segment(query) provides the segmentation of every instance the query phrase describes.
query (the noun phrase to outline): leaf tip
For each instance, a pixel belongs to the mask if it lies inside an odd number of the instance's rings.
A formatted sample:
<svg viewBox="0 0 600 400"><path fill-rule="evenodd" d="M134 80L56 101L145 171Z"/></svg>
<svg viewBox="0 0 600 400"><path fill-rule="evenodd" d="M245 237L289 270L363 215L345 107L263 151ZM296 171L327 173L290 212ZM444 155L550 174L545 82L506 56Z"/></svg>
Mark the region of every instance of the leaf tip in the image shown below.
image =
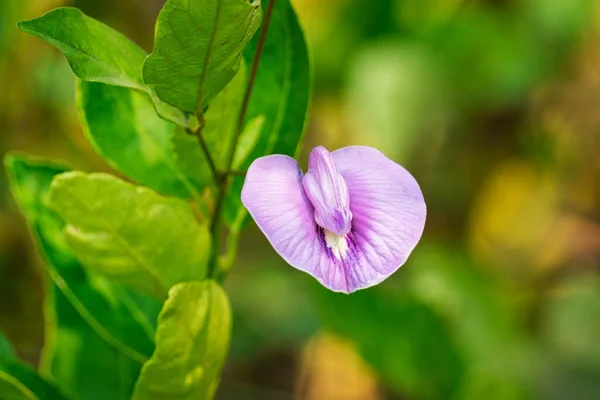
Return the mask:
<svg viewBox="0 0 600 400"><path fill-rule="evenodd" d="M34 34L36 31L35 26L40 22L44 22L48 19L58 14L62 14L68 16L71 14L84 14L81 10L75 7L58 7L47 12L37 17L27 20L19 21L15 24L18 28L25 32Z"/></svg>

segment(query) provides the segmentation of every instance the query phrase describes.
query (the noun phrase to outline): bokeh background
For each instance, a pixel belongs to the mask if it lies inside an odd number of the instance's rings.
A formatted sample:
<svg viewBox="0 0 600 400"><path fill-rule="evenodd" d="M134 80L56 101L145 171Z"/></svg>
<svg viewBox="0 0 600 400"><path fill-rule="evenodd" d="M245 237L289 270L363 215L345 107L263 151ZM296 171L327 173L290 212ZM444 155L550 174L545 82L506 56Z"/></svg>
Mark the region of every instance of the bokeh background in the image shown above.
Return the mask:
<svg viewBox="0 0 600 400"><path fill-rule="evenodd" d="M304 166L311 147L321 143L331 150L350 144L374 145L410 170L421 184L429 210L424 236L407 263L383 285L347 296L329 293L308 276L284 264L254 226L242 238L239 259L226 284L235 311L232 348L218 395L219 399L361 399L600 399L600 96L600 1L584 0L293 0L311 46L315 83L307 137L300 160ZM152 49L153 23L163 2L159 0L0 0L0 153L16 150L62 160L84 171L110 171L83 139L74 106L74 77L62 55L46 44L17 30L15 21L35 17L59 5L73 5L125 33L148 51ZM37 364L44 337L43 303L45 283L44 270L8 190L4 171L0 176L0 325L23 359Z"/></svg>

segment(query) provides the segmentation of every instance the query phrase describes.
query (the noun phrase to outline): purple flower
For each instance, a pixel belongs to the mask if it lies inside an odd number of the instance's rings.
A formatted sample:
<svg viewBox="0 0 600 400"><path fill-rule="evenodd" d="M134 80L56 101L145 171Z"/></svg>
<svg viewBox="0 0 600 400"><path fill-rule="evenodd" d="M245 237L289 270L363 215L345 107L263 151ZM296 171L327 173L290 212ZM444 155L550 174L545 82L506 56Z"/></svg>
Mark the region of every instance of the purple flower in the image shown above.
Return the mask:
<svg viewBox="0 0 600 400"><path fill-rule="evenodd" d="M374 148L359 146L341 148L331 153L319 145L310 154L308 171L304 176L295 159L282 155L267 156L255 160L248 170L242 192L242 201L275 250L291 265L314 276L321 284L334 291L348 293L378 284L397 270L405 261L419 240L423 231L426 217L426 206L420 189L415 179L402 167Z"/></svg>

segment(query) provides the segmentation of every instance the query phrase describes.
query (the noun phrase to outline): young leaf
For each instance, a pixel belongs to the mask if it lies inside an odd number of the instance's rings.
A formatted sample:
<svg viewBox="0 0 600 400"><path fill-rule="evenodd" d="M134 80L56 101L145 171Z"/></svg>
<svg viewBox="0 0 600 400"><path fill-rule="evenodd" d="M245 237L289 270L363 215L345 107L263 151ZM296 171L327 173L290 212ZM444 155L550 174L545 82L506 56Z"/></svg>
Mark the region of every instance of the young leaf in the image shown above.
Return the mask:
<svg viewBox="0 0 600 400"><path fill-rule="evenodd" d="M15 399L36 399L59 400L65 400L66 398L62 392L55 386L44 379L34 370L17 359L10 346L0 331L0 399L4 400Z"/></svg>
<svg viewBox="0 0 600 400"><path fill-rule="evenodd" d="M226 294L220 286L213 281L204 281L179 284L171 289L169 297L160 314L156 339L157 347L153 357L143 367L133 395L133 400L150 400L169 399L178 400L211 399L214 395L219 379L219 375L229 347L231 316L230 306Z"/></svg>
<svg viewBox="0 0 600 400"><path fill-rule="evenodd" d="M257 143L261 135L265 120L264 116L261 115L249 120L240 136L234 157L232 167L234 170L238 170L245 162Z"/></svg>
<svg viewBox="0 0 600 400"><path fill-rule="evenodd" d="M260 25L262 15L259 0L255 0L251 3L246 0L168 0L158 16L156 27L154 49L145 62L143 68L144 81L155 90L159 98L183 111L200 115L208 104L227 84L235 75L239 67L244 49Z"/></svg>
<svg viewBox="0 0 600 400"><path fill-rule="evenodd" d="M245 171L256 158L273 153L284 154L294 157L301 141L305 128L305 124L309 103L311 84L311 68L304 36L294 11L288 0L278 0L275 5L269 29L255 81L246 116L246 122L261 115L265 118L264 125L256 144L245 161L239 168ZM235 221L246 216L245 209L240 202L240 195L244 180L242 177L235 177L232 183L230 193L227 197L225 219L230 226L235 225ZM257 43L254 39L245 51L244 55L248 63L253 58Z"/></svg>
<svg viewBox="0 0 600 400"><path fill-rule="evenodd" d="M79 260L87 267L125 285L139 289L160 298L166 297L169 288L177 283L204 279L210 254L210 238L207 227L196 222L193 211L189 205L183 201L163 197L144 187L137 187L108 174L86 174L79 172L69 172L57 176L51 185L50 202L67 223L67 240Z"/></svg>
<svg viewBox="0 0 600 400"><path fill-rule="evenodd" d="M78 108L85 135L95 149L113 167L140 184L147 186L165 195L198 200L201 196L200 191L211 181L212 176L201 151L195 152L193 175L189 174L178 165L171 140L176 130L180 129L173 124L158 117L149 99L145 96L127 88L106 85L101 83L78 81ZM188 144L198 149L198 142Z"/></svg>
<svg viewBox="0 0 600 400"><path fill-rule="evenodd" d="M123 35L102 23L84 14L76 8L65 7L58 8L32 20L19 22L18 27L24 31L40 38L52 45L62 52L67 59L74 73L82 80L92 82L100 82L110 85L131 88L145 93L152 99L159 114L164 118L175 122L185 127L189 124L186 116L178 110L159 100L154 92L142 80L142 66L146 55L144 51Z"/></svg>
<svg viewBox="0 0 600 400"><path fill-rule="evenodd" d="M64 234L65 223L47 204L51 181L57 175L65 172L69 169L50 162L46 162L22 156L9 155L4 159L12 193L27 221L38 250L45 260L51 278L89 325L105 340L128 357L143 363L153 352L154 321L158 313L150 310L156 306L145 307L150 299L140 301L137 296L110 282L102 277L85 271L79 263L65 241Z"/></svg>

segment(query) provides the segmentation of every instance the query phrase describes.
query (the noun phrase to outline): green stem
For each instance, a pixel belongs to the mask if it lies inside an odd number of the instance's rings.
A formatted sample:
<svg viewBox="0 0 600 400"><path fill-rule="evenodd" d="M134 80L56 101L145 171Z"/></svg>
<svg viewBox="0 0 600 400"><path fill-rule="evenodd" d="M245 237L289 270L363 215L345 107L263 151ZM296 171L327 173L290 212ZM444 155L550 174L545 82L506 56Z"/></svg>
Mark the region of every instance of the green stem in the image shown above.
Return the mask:
<svg viewBox="0 0 600 400"><path fill-rule="evenodd" d="M225 254L219 258L219 268L216 272L215 280L222 283L233 265L237 257L239 239L245 215L245 210L240 209L229 230L227 238Z"/></svg>
<svg viewBox="0 0 600 400"><path fill-rule="evenodd" d="M203 120L196 129L187 129L188 133L195 136L198 140L198 142L213 176L214 181L218 184L220 179L221 174L218 171L215 163L211 155L207 145L202 135L202 129L204 125Z"/></svg>
<svg viewBox="0 0 600 400"><path fill-rule="evenodd" d="M221 224L220 223L223 205L229 186L228 173L231 169L241 133L242 133L246 115L255 80L271 20L276 0L270 0L267 6L265 16L258 40L257 45L250 69L248 83L244 95L237 122L233 145L229 152L225 166L225 174L221 176L218 182L219 190L217 200L215 206L214 217L211 225L211 229L213 240L213 253L211 265L209 265L208 276L213 277L215 276L219 259L220 247Z"/></svg>
<svg viewBox="0 0 600 400"><path fill-rule="evenodd" d="M246 172L242 171L234 170L229 170L228 173L228 175L233 176L244 177L246 176Z"/></svg>

